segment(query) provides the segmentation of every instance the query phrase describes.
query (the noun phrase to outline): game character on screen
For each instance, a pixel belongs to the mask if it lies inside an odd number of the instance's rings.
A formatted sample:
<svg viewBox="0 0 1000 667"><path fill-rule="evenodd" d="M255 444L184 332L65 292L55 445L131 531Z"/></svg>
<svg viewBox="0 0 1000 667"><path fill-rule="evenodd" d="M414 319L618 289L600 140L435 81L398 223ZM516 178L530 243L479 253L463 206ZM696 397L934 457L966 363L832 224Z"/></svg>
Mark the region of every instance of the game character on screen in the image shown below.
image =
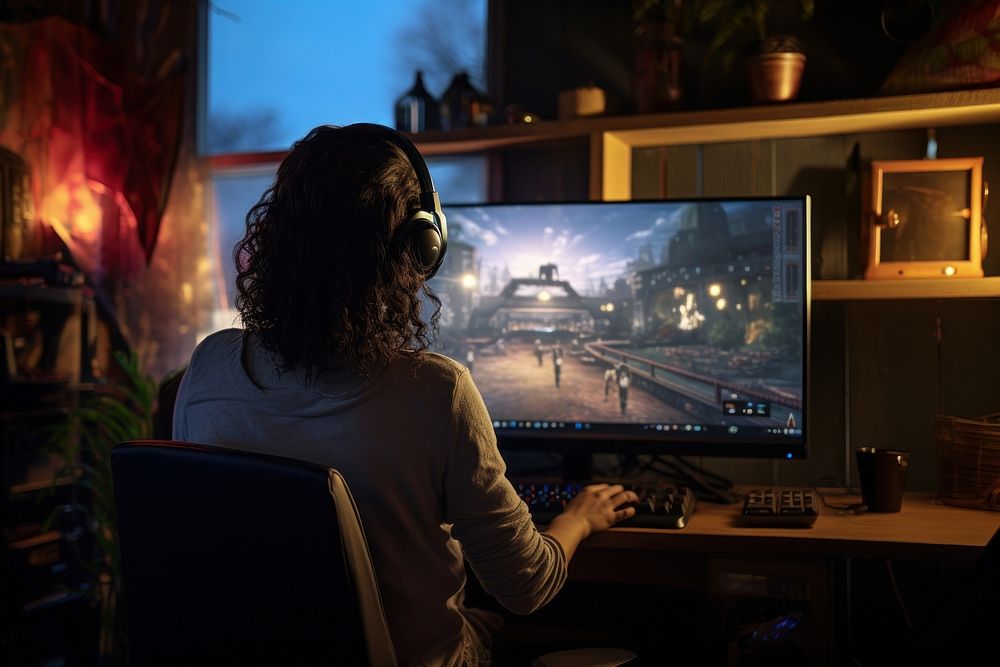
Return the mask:
<svg viewBox="0 0 1000 667"><path fill-rule="evenodd" d="M623 361L615 366L615 376L619 391L620 407L620 413L626 416L629 390L632 381L630 368Z"/></svg>
<svg viewBox="0 0 1000 667"><path fill-rule="evenodd" d="M617 375L615 367L610 367L604 371L604 397L605 403L608 399L611 387L615 384L616 376Z"/></svg>
<svg viewBox="0 0 1000 667"><path fill-rule="evenodd" d="M560 386L560 382L562 369L564 352L562 347L558 342L551 347L554 369L555 385L558 389Z"/></svg>

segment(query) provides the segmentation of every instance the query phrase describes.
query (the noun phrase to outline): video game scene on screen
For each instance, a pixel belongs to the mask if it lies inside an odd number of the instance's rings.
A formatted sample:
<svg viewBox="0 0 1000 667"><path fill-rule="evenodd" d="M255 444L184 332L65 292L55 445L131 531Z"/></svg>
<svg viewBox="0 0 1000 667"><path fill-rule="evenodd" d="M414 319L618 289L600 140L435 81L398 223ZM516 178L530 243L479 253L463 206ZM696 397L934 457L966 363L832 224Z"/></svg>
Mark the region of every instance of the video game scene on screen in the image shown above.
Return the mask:
<svg viewBox="0 0 1000 667"><path fill-rule="evenodd" d="M496 424L514 427L540 420L555 427L578 423L665 425L667 429L761 426L791 434L801 429L803 372L804 294L802 202L795 200L467 206L446 208L450 242L443 266L431 285L442 301L438 350L468 367Z"/></svg>

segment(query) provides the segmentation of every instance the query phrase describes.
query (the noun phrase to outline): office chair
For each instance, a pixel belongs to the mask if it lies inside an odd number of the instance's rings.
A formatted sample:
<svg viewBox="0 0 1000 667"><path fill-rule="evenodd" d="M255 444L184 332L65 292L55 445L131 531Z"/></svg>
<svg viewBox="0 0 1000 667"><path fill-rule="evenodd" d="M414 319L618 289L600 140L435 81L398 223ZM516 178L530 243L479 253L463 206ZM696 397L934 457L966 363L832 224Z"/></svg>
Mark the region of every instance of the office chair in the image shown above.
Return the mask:
<svg viewBox="0 0 1000 667"><path fill-rule="evenodd" d="M211 664L270 665L350 665L395 666L396 662L364 533L352 498L342 476L330 468L279 457L178 442L149 440L123 443L111 451L123 568L124 609L130 662L133 666ZM561 651L540 656L531 664L535 667L618 667L636 658L630 651L603 648Z"/></svg>
<svg viewBox="0 0 1000 667"><path fill-rule="evenodd" d="M111 452L123 569L123 604L132 666L211 664L270 665L365 665L395 667L396 662L364 533L344 479L333 469L282 458L168 441L145 441L121 444Z"/></svg>

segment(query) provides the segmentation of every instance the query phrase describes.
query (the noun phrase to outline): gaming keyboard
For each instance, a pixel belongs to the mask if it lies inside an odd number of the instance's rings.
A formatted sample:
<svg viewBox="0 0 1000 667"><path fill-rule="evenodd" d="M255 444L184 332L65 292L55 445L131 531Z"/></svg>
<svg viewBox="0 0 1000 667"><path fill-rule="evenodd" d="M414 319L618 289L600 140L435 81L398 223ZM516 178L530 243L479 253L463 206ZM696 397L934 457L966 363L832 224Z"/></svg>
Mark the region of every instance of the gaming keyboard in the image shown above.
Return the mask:
<svg viewBox="0 0 1000 667"><path fill-rule="evenodd" d="M750 491L745 500L742 514L744 523L748 525L780 527L812 527L818 516L818 507L815 491L808 489L776 489L767 488Z"/></svg>
<svg viewBox="0 0 1000 667"><path fill-rule="evenodd" d="M635 492L639 497L635 515L615 525L630 527L647 527L671 529L685 528L695 509L697 499L690 488L668 484L641 484L620 482L627 489ZM579 492L587 483L537 483L515 482L514 486L519 496L527 505L536 524L548 524Z"/></svg>

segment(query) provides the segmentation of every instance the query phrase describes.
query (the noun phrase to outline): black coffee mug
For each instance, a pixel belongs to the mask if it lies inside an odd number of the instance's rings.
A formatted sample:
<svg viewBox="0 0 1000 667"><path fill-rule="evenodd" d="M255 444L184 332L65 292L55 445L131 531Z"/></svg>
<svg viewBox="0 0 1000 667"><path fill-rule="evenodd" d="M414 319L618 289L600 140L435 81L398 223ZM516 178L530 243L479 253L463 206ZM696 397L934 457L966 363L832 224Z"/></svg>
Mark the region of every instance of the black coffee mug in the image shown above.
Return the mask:
<svg viewBox="0 0 1000 667"><path fill-rule="evenodd" d="M900 512L909 463L909 452L904 450L880 449L869 447L862 447L856 450L856 456L863 502L870 512Z"/></svg>

